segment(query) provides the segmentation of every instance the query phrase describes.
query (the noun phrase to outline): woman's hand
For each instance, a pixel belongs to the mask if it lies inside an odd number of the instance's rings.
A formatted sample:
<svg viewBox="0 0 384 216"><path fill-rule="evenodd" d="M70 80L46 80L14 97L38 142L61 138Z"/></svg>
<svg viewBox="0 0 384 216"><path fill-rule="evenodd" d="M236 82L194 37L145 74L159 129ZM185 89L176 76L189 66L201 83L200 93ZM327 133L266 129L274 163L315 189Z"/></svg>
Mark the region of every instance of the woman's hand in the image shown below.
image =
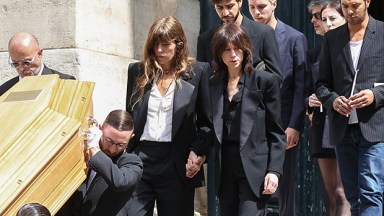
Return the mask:
<svg viewBox="0 0 384 216"><path fill-rule="evenodd" d="M315 94L312 94L309 98L309 106L312 107L320 107L322 105L320 101L318 99Z"/></svg>
<svg viewBox="0 0 384 216"><path fill-rule="evenodd" d="M186 176L189 178L193 178L200 170L201 166L204 162L206 158L206 156L198 156L192 151L190 151L189 158L188 156L186 167Z"/></svg>
<svg viewBox="0 0 384 216"><path fill-rule="evenodd" d="M265 176L264 185L264 191L261 193L267 195L275 193L278 187L278 182L279 180L277 175L273 173L269 173Z"/></svg>

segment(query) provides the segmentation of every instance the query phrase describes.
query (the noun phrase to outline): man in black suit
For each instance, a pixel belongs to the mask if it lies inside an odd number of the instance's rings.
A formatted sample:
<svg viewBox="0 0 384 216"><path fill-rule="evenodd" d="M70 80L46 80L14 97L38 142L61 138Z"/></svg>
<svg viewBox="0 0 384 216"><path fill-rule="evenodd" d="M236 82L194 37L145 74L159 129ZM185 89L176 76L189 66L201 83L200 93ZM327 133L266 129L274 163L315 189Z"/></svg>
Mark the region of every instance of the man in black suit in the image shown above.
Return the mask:
<svg viewBox="0 0 384 216"><path fill-rule="evenodd" d="M382 195L384 188L384 108L384 78L383 74L384 68L384 23L376 20L366 12L372 0L341 0L342 10L348 24L346 24L325 34L322 50L320 57L319 79L316 83L316 95L328 111L330 132L330 142L336 145L336 153L342 181L346 196L351 205L351 215L382 215Z"/></svg>
<svg viewBox="0 0 384 216"><path fill-rule="evenodd" d="M278 48L273 29L266 25L258 23L244 16L239 12L242 4L242 0L211 0L212 4L213 4L218 15L223 23L230 23L234 22L244 28L253 45L253 61L254 67L264 64L265 70L276 74L282 79L282 76L280 68L280 61ZM214 31L218 27L216 27L198 36L197 53L196 60L210 63L212 62L211 43Z"/></svg>
<svg viewBox="0 0 384 216"><path fill-rule="evenodd" d="M10 40L8 45L9 57L9 64L16 69L19 75L7 81L0 86L0 96L2 95L17 83L21 79L26 76L37 76L51 74L58 74L61 79L75 79L73 76L61 73L51 69L46 66L42 63L43 49L40 48L37 38L33 34L23 32L19 32L14 35Z"/></svg>
<svg viewBox="0 0 384 216"><path fill-rule="evenodd" d="M133 131L133 120L131 115L127 112L123 110L115 110L110 112L103 124L99 127L92 127L89 132L89 138L86 146L88 154L90 158L88 162L89 170L87 178L60 211L57 215L61 216L78 215L86 216L90 215L99 216L123 216L128 215L128 201L131 197L133 191L142 174L143 168L142 162L137 155L128 153L125 150L130 139L134 136Z"/></svg>

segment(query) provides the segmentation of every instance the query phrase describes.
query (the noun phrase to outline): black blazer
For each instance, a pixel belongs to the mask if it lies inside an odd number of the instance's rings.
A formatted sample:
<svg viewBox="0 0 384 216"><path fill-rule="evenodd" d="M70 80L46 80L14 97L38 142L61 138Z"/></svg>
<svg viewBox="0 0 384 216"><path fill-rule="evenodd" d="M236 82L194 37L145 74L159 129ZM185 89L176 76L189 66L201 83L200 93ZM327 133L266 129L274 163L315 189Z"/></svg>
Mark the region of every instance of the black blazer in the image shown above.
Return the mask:
<svg viewBox="0 0 384 216"><path fill-rule="evenodd" d="M327 111L325 107L323 107L323 112L320 112L320 107L309 107L309 98L315 91L315 83L319 76L319 55L321 50L321 46L318 46L313 49L307 51L307 72L305 88L305 103L308 113L312 115L312 123L309 129L309 142L310 152L312 156L319 157L330 157L330 151L333 152L333 150L329 149L322 149L324 129Z"/></svg>
<svg viewBox="0 0 384 216"><path fill-rule="evenodd" d="M338 96L342 95L348 98L350 97L353 80L355 72L352 61L349 44L350 40L348 26L346 24L325 34L322 50L320 55L319 78L316 84L316 95L328 111L330 127L330 139L332 144L338 145L344 136L348 123L348 118L340 114L332 108L333 102ZM365 89L371 89L374 95L374 102L370 105L357 110L360 128L365 139L371 142L379 142L384 140L384 109L382 109L384 105L384 85L373 87L379 83L384 83L384 78L383 74L384 68L384 23L373 18L369 17L368 25L365 33L357 68L358 70L355 93Z"/></svg>
<svg viewBox="0 0 384 216"><path fill-rule="evenodd" d="M246 32L251 41L253 50L252 52L253 56L253 66L256 67L259 63L263 61L265 65L266 70L274 73L278 75L282 81L282 76L278 46L276 40L274 30L270 27L264 24L258 23L250 19L243 15L241 26ZM211 63L213 59L212 60L211 42L213 35L217 27L215 27L202 34L198 37L197 48L197 54L196 58L198 62L199 61L207 62Z"/></svg>
<svg viewBox="0 0 384 216"><path fill-rule="evenodd" d="M196 62L193 66L188 69L189 77L185 76L180 81L180 85L176 85L174 96L173 107L172 132L172 154L175 165L180 177L186 184L192 188L199 187L204 185L204 176L203 169L192 178L187 178L185 165L191 149L198 155L206 155L213 144L210 128L212 127L209 94L209 81L210 67L208 63ZM128 151L131 152L141 144L139 140L142 135L146 121L147 115L149 97L152 83L146 86L143 98L136 104L132 106L133 101L139 96L134 93L137 78L143 73L143 69L140 63L134 63L129 65L128 74L127 97L126 110L132 114L134 121L135 135L131 140L128 147Z"/></svg>
<svg viewBox="0 0 384 216"><path fill-rule="evenodd" d="M127 210L128 206L127 204L134 190L137 183L141 177L143 169L143 165L139 157L134 154L122 153L118 158L112 159L102 152L101 151L91 157L88 163L90 168L96 171L97 174L87 188L88 181L88 177L57 214L59 216L91 216L89 215L96 216L124 216L128 215Z"/></svg>
<svg viewBox="0 0 384 216"><path fill-rule="evenodd" d="M12 87L19 81L19 76L17 76L7 81L0 86L0 96L2 95ZM42 70L42 75L57 74L58 74L61 79L74 79L76 78L70 75L64 74L57 71L51 69L44 65L43 72Z"/></svg>
<svg viewBox="0 0 384 216"><path fill-rule="evenodd" d="M276 75L264 71L256 70L251 74L246 74L243 89L243 96L241 102L240 137L240 153L242 162L247 179L253 191L257 197L262 197L263 185L265 175L270 171L282 174L285 154L285 144L286 142L285 133L281 126L280 109L280 95L279 80ZM223 132L223 103L224 105L223 92L224 86L226 82L222 77L213 76L210 81L212 105L213 121L215 136L216 161L215 170L216 193L219 193L221 170L221 148Z"/></svg>

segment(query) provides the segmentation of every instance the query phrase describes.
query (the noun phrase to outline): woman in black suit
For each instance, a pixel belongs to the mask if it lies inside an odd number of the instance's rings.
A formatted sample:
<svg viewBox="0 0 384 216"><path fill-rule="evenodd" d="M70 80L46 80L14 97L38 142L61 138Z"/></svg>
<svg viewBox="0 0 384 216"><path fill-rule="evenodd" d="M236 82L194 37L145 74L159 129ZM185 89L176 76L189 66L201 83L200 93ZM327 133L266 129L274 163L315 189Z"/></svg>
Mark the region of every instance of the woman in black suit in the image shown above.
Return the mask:
<svg viewBox="0 0 384 216"><path fill-rule="evenodd" d="M211 125L210 116L209 85L209 77L210 67L208 63L200 63L189 57L186 39L182 25L172 16L156 20L150 29L144 50L143 61L129 65L128 73L127 100L126 107L127 111L132 113L135 123L135 136L129 144L128 151L136 153L143 160L144 170L143 175L130 202L129 215L142 216L153 215L155 200L159 216L178 216L183 215L192 216L194 212L194 192L196 187L204 186L204 175L201 166L210 147L212 142L209 134Z"/></svg>
<svg viewBox="0 0 384 216"><path fill-rule="evenodd" d="M252 68L252 54L250 41L244 30L236 24L224 24L217 29L212 40L212 47L214 63L214 76L210 79L211 99L215 137L216 159L216 191L219 198L221 216L245 215L267 215L266 207L267 199L277 190L279 178L282 174L285 150L285 133L281 126L280 109L280 98L279 77L274 74Z"/></svg>

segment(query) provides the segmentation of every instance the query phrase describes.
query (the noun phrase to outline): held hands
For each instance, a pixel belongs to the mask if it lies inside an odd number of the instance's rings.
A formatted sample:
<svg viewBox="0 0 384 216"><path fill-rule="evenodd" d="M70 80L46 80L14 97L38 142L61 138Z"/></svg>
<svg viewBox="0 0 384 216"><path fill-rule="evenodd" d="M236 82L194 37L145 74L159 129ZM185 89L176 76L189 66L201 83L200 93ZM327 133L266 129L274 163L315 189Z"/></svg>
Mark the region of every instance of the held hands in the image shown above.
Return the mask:
<svg viewBox="0 0 384 216"><path fill-rule="evenodd" d="M198 156L192 151L190 151L189 158L188 156L186 167L186 176L189 178L193 178L200 170L201 166L204 162L206 158L206 156Z"/></svg>
<svg viewBox="0 0 384 216"><path fill-rule="evenodd" d="M355 108L362 108L367 106L373 103L374 99L374 96L372 91L368 89L365 89L356 94L352 95L351 97L347 99L347 98L343 96L339 96L333 103L333 109L335 110L342 115L348 116L352 113L352 109Z"/></svg>
<svg viewBox="0 0 384 216"><path fill-rule="evenodd" d="M279 180L277 175L273 173L269 173L265 176L264 185L264 189L262 193L263 194L268 195L272 194L276 192L278 186L278 182Z"/></svg>

